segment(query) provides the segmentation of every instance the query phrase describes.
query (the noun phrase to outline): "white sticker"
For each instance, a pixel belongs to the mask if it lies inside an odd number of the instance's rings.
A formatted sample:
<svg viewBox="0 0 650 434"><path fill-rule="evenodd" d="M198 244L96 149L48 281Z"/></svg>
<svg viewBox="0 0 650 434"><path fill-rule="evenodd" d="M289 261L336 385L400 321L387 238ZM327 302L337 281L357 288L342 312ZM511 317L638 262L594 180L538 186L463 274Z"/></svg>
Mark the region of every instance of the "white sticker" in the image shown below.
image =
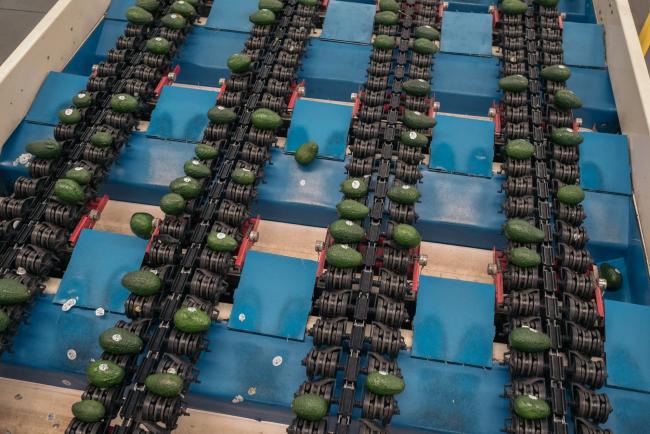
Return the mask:
<svg viewBox="0 0 650 434"><path fill-rule="evenodd" d="M166 372L170 374L177 374L177 370L173 367L169 367L171 368L168 368Z"/></svg>
<svg viewBox="0 0 650 434"><path fill-rule="evenodd" d="M157 37L156 36L155 41L161 42L163 39L161 37Z"/></svg>
<svg viewBox="0 0 650 434"><path fill-rule="evenodd" d="M226 238L226 234L222 232L218 232L220 233L217 233L216 238L221 240L225 238Z"/></svg>
<svg viewBox="0 0 650 434"><path fill-rule="evenodd" d="M402 189L407 190L408 190L412 187L409 185L402 185Z"/></svg>
<svg viewBox="0 0 650 434"><path fill-rule="evenodd" d="M119 342L124 338L119 334L115 334L111 337L114 342Z"/></svg>
<svg viewBox="0 0 650 434"><path fill-rule="evenodd" d="M529 398L533 400L538 400L539 398L537 396L533 395L529 395L531 394L527 395L528 397Z"/></svg>
<svg viewBox="0 0 650 434"><path fill-rule="evenodd" d="M359 181L358 180L354 180L351 185L352 185L353 190L354 189L358 189L360 186L361 185Z"/></svg>
<svg viewBox="0 0 650 434"><path fill-rule="evenodd" d="M192 160L192 164L194 165L198 165L201 163L197 160Z"/></svg>
<svg viewBox="0 0 650 434"><path fill-rule="evenodd" d="M223 110L226 108L222 106L217 106L217 109L219 110Z"/></svg>
<svg viewBox="0 0 650 434"><path fill-rule="evenodd" d="M558 68L560 69L564 69L567 67L564 65L558 65Z"/></svg>
<svg viewBox="0 0 650 434"><path fill-rule="evenodd" d="M177 1L177 3L183 5L181 4L185 4L185 1L184 0L181 0Z"/></svg>
<svg viewBox="0 0 650 434"><path fill-rule="evenodd" d="M118 100L123 101L127 98L126 97L125 95L119 95L118 98Z"/></svg>
<svg viewBox="0 0 650 434"><path fill-rule="evenodd" d="M388 375L388 372L386 371L380 370L377 372L381 375L385 375L384 376Z"/></svg>
<svg viewBox="0 0 650 434"><path fill-rule="evenodd" d="M301 179L299 182L299 185L304 187L306 185L306 181L305 179Z"/></svg>
<svg viewBox="0 0 650 434"><path fill-rule="evenodd" d="M69 108L64 111L65 115L69 115L68 116L72 114L73 113L73 109Z"/></svg>
<svg viewBox="0 0 650 434"><path fill-rule="evenodd" d="M345 223L347 226L352 226L355 224L352 221L348 220L346 220Z"/></svg>
<svg viewBox="0 0 650 434"><path fill-rule="evenodd" d="M86 93L82 92L81 92L76 95L80 98L84 98L86 97Z"/></svg>
<svg viewBox="0 0 650 434"><path fill-rule="evenodd" d="M74 170L77 171L81 171L85 169L82 167L75 167Z"/></svg>
<svg viewBox="0 0 650 434"><path fill-rule="evenodd" d="M411 131L409 134L409 138L412 139L416 139L417 137L417 133L415 131Z"/></svg>
<svg viewBox="0 0 650 434"><path fill-rule="evenodd" d="M282 357L278 355L279 356L275 356L272 361L273 366L278 367L276 366L280 366L283 362L283 358Z"/></svg>
<svg viewBox="0 0 650 434"><path fill-rule="evenodd" d="M98 370L104 372L109 370L108 364L102 363L98 366Z"/></svg>
<svg viewBox="0 0 650 434"><path fill-rule="evenodd" d="M70 360L75 360L77 356L77 354L75 350L73 349L69 349L67 352L67 358Z"/></svg>
<svg viewBox="0 0 650 434"><path fill-rule="evenodd" d="M345 244L343 244L342 243L341 248L345 250L349 249L349 246Z"/></svg>
<svg viewBox="0 0 650 434"><path fill-rule="evenodd" d="M414 111L414 114L417 115L421 115L421 113L417 111Z"/></svg>
<svg viewBox="0 0 650 434"><path fill-rule="evenodd" d="M238 318L240 322L244 322L246 318L246 315L244 313L240 313L238 317Z"/></svg>
<svg viewBox="0 0 650 434"><path fill-rule="evenodd" d="M192 313L197 311L198 310L194 307L190 307L186 309L188 310L187 311Z"/></svg>
<svg viewBox="0 0 650 434"><path fill-rule="evenodd" d="M190 177L185 177L184 176L183 181L187 183L191 182L192 178Z"/></svg>
<svg viewBox="0 0 650 434"><path fill-rule="evenodd" d="M425 80L421 79L418 79L419 82L426 83Z"/></svg>
<svg viewBox="0 0 650 434"><path fill-rule="evenodd" d="M173 19L175 19L179 16L178 15L174 13L175 14L172 14L169 16Z"/></svg>
<svg viewBox="0 0 650 434"><path fill-rule="evenodd" d="M105 311L104 308L100 307L95 310L95 314L97 317L101 317L105 315Z"/></svg>

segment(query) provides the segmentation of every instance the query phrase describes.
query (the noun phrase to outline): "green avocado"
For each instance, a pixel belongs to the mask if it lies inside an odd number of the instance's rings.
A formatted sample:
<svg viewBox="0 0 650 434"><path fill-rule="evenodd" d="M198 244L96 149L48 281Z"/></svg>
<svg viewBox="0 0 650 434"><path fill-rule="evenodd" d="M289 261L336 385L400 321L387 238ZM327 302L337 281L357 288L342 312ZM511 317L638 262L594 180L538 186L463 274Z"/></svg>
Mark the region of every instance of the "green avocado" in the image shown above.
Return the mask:
<svg viewBox="0 0 650 434"><path fill-rule="evenodd" d="M518 247L510 250L508 254L508 258L510 263L516 266L524 268L528 268L537 267L541 262L541 257L537 252L530 249L526 247Z"/></svg>
<svg viewBox="0 0 650 434"><path fill-rule="evenodd" d="M86 168L79 166L78 167L74 167L66 171L64 175L64 178L72 180L76 182L80 185L85 185L89 183L92 179L91 174Z"/></svg>
<svg viewBox="0 0 650 434"><path fill-rule="evenodd" d="M544 239L545 236L543 231L525 220L513 218L507 221L504 227L504 231L507 238L512 241L520 243L541 243Z"/></svg>
<svg viewBox="0 0 650 434"><path fill-rule="evenodd" d="M158 1L159 0L137 0L135 5L148 11L151 12L157 11L160 5Z"/></svg>
<svg viewBox="0 0 650 434"><path fill-rule="evenodd" d="M431 55L435 54L438 50L438 46L432 41L428 39L424 38L417 38L414 42L412 48L416 53L427 55Z"/></svg>
<svg viewBox="0 0 650 434"><path fill-rule="evenodd" d="M606 290L614 291L620 289L622 285L623 281L623 277L621 271L616 267L608 263L604 263L599 266L599 276L607 281L607 285Z"/></svg>
<svg viewBox="0 0 650 434"><path fill-rule="evenodd" d="M210 316L201 310L194 307L183 307L176 311L173 318L174 326L179 330L186 333L201 333L206 331L209 329L211 322Z"/></svg>
<svg viewBox="0 0 650 434"><path fill-rule="evenodd" d="M201 183L197 180L188 176L176 178L169 185L171 192L179 194L185 199L191 199L196 198L200 195L201 191Z"/></svg>
<svg viewBox="0 0 650 434"><path fill-rule="evenodd" d="M276 17L274 12L270 10L266 9L261 9L249 15L249 19L254 25L264 26L274 24L276 21Z"/></svg>
<svg viewBox="0 0 650 434"><path fill-rule="evenodd" d="M155 274L149 271L143 270L137 270L125 274L121 280L121 284L136 296L149 296L157 294L162 289L162 280Z"/></svg>
<svg viewBox="0 0 650 434"><path fill-rule="evenodd" d="M317 154L319 149L318 144L312 141L308 141L310 142L303 143L296 151L294 155L296 161L301 165L307 165L316 159Z"/></svg>
<svg viewBox="0 0 650 434"><path fill-rule="evenodd" d="M429 143L429 138L422 134L415 131L404 130L400 135L400 142L407 146L412 147L419 148L426 147Z"/></svg>
<svg viewBox="0 0 650 434"><path fill-rule="evenodd" d="M210 121L216 124L227 124L232 122L236 120L238 116L234 110L224 107L219 105L211 108L208 112L207 116Z"/></svg>
<svg viewBox="0 0 650 434"><path fill-rule="evenodd" d="M94 423L99 421L105 416L105 409L103 404L96 400L83 400L74 403L71 408L72 413L77 420L87 423Z"/></svg>
<svg viewBox="0 0 650 434"><path fill-rule="evenodd" d="M521 15L525 13L528 9L528 5L524 2L520 0L505 0L501 2L499 9L502 13L506 15Z"/></svg>
<svg viewBox="0 0 650 434"><path fill-rule="evenodd" d="M159 37L154 37L147 40L145 47L148 51L154 54L162 55L166 54L170 51L171 47L171 43L166 39L158 36Z"/></svg>
<svg viewBox="0 0 650 434"><path fill-rule="evenodd" d="M427 25L423 25L415 28L414 35L416 39L423 38L431 41L440 40L440 32L435 28L431 26Z"/></svg>
<svg viewBox="0 0 650 434"><path fill-rule="evenodd" d="M91 384L101 389L105 389L113 387L121 383L125 376L125 372L123 368L112 361L106 360L98 360L91 363L86 371L87 378Z"/></svg>
<svg viewBox="0 0 650 434"><path fill-rule="evenodd" d="M583 142L583 137L577 132L570 128L554 128L551 133L550 138L551 142L561 146L577 146Z"/></svg>
<svg viewBox="0 0 650 434"><path fill-rule="evenodd" d="M365 230L359 225L349 220L338 219L329 225L329 233L336 242L341 243L356 243L362 240L365 235Z"/></svg>
<svg viewBox="0 0 650 434"><path fill-rule="evenodd" d="M546 80L556 82L565 82L570 78L571 74L571 70L564 65L552 65L543 68L540 73L541 77Z"/></svg>
<svg viewBox="0 0 650 434"><path fill-rule="evenodd" d="M111 108L114 111L120 113L135 113L138 109L138 99L128 94L123 93L112 95L110 102Z"/></svg>
<svg viewBox="0 0 650 434"><path fill-rule="evenodd" d="M197 15L196 10L192 4L183 0L180 0L173 2L169 9L170 12L179 14L186 18L191 19Z"/></svg>
<svg viewBox="0 0 650 434"><path fill-rule="evenodd" d="M340 217L343 219L357 220L361 220L368 216L369 212L369 208L365 205L355 200L351 199L345 199L339 203L336 207Z"/></svg>
<svg viewBox="0 0 650 434"><path fill-rule="evenodd" d="M392 235L392 239L400 246L406 248L413 248L418 246L421 242L421 237L419 233L413 226L406 224L397 224L393 229Z"/></svg>
<svg viewBox="0 0 650 434"><path fill-rule="evenodd" d="M184 166L184 171L186 175L194 178L199 179L210 177L212 173L209 167L196 159L185 161Z"/></svg>
<svg viewBox="0 0 650 434"><path fill-rule="evenodd" d="M421 129L428 129L434 127L436 124L436 120L430 117L425 114L415 111L405 110L403 118L403 122L407 127L420 130Z"/></svg>
<svg viewBox="0 0 650 434"><path fill-rule="evenodd" d="M283 2L279 0L260 0L258 4L258 9L266 9L270 10L275 13L277 13L281 12L284 6Z"/></svg>
<svg viewBox="0 0 650 434"><path fill-rule="evenodd" d="M58 111L58 117L60 122L67 125L71 125L76 124L80 122L82 118L81 112L76 108L68 108Z"/></svg>
<svg viewBox="0 0 650 434"><path fill-rule="evenodd" d="M565 110L581 108L582 106L582 100L573 92L569 90L565 89L558 89L554 95L553 104L558 108Z"/></svg>
<svg viewBox="0 0 650 434"><path fill-rule="evenodd" d="M219 154L219 150L216 148L210 145L202 143L198 143L195 148L195 153L196 157L202 160L212 160L216 158Z"/></svg>
<svg viewBox="0 0 650 434"><path fill-rule="evenodd" d="M256 174L249 169L240 167L233 170L231 177L232 181L237 184L244 185L251 185L255 182L256 178Z"/></svg>
<svg viewBox="0 0 650 434"><path fill-rule="evenodd" d="M509 334L509 344L511 348L521 351L534 353L548 350L550 348L551 344L550 338L545 334L529 327L519 327L511 330Z"/></svg>
<svg viewBox="0 0 650 434"><path fill-rule="evenodd" d="M533 395L520 395L515 398L513 404L514 412L520 417L527 420L535 420L544 419L550 416L551 412L550 407L546 401Z"/></svg>
<svg viewBox="0 0 650 434"><path fill-rule="evenodd" d="M138 25L146 25L151 24L154 20L153 15L148 11L141 7L136 6L132 6L127 9L126 14L126 18L130 23Z"/></svg>
<svg viewBox="0 0 650 434"><path fill-rule="evenodd" d="M373 371L367 375L365 384L367 389L378 395L385 396L392 396L400 393L405 389L405 384L403 379L392 374L382 371Z"/></svg>
<svg viewBox="0 0 650 434"><path fill-rule="evenodd" d="M27 286L16 280L8 278L0 278L0 306L12 305L26 302L31 298L31 294Z"/></svg>
<svg viewBox="0 0 650 434"><path fill-rule="evenodd" d="M137 212L132 215L130 221L130 227L132 232L138 237L146 240L150 239L154 229L153 226L153 222L154 218L151 214L143 212Z"/></svg>
<svg viewBox="0 0 650 434"><path fill-rule="evenodd" d="M80 108L84 108L88 107L92 105L93 99L90 93L84 92L83 91L78 93L72 98L72 102L75 107Z"/></svg>
<svg viewBox="0 0 650 434"><path fill-rule="evenodd" d="M243 54L236 53L230 56L227 61L227 65L231 72L236 73L244 73L249 71L251 66L252 60L250 56Z"/></svg>
<svg viewBox="0 0 650 434"><path fill-rule="evenodd" d="M261 108L254 111L251 118L253 124L255 128L263 130L273 130L279 128L283 122L281 117L275 112L269 109Z"/></svg>
<svg viewBox="0 0 650 434"><path fill-rule="evenodd" d="M517 160L524 160L529 159L533 156L535 152L535 148L533 144L528 141L524 139L514 139L516 140L511 140L506 144L505 149L506 155L511 158Z"/></svg>
<svg viewBox="0 0 650 434"><path fill-rule="evenodd" d="M76 204L85 201L85 192L82 186L76 182L70 179L63 178L56 181L54 188L54 195L61 201L67 204Z"/></svg>
<svg viewBox="0 0 650 434"><path fill-rule="evenodd" d="M292 402L291 407L295 414L299 417L308 421L317 422L323 419L329 413L329 404L327 400L321 396L316 394L303 394L295 397Z"/></svg>
<svg viewBox="0 0 650 434"><path fill-rule="evenodd" d="M404 82L403 87L404 91L409 95L414 96L424 97L429 95L431 90L430 84L426 81L422 79L412 79Z"/></svg>
<svg viewBox="0 0 650 434"><path fill-rule="evenodd" d="M98 131L93 134L90 139L90 143L94 146L101 148L105 148L111 146L114 140L112 135L108 132L102 131Z"/></svg>
<svg viewBox="0 0 650 434"><path fill-rule="evenodd" d="M142 349L144 344L142 340L138 335L123 328L115 327L111 327L103 332L99 337L99 345L105 352L112 355L135 354L139 353Z"/></svg>
<svg viewBox="0 0 650 434"><path fill-rule="evenodd" d="M382 11L388 11L396 13L400 13L400 8L399 3L395 0L379 0L379 10Z"/></svg>
<svg viewBox="0 0 650 434"><path fill-rule="evenodd" d="M375 49L382 50L391 50L395 48L396 44L395 38L391 36L387 35L379 35L374 38L373 45Z"/></svg>
<svg viewBox="0 0 650 434"><path fill-rule="evenodd" d="M231 252L237 250L239 246L236 240L231 236L222 232L212 232L208 234L207 241L207 247L211 250L217 252Z"/></svg>
<svg viewBox="0 0 650 434"><path fill-rule="evenodd" d="M387 193L387 197L392 201L399 204L410 205L416 203L420 197L420 193L414 185L403 184L405 185L394 185L389 189Z"/></svg>
<svg viewBox="0 0 650 434"><path fill-rule="evenodd" d="M498 83L500 88L505 91L509 92L513 92L517 93L525 91L528 89L528 79L524 76L519 74L515 74L501 78Z"/></svg>
<svg viewBox="0 0 650 434"><path fill-rule="evenodd" d="M362 178L349 178L342 182L340 186L340 190L344 194L346 198L357 198L366 197L368 190L368 186L366 181Z"/></svg>
<svg viewBox="0 0 650 434"><path fill-rule="evenodd" d="M182 15L178 13L171 13L163 16L161 19L162 24L169 29L174 30L180 30L185 28L187 24L186 18Z"/></svg>
<svg viewBox="0 0 650 434"><path fill-rule="evenodd" d="M57 159L62 153L62 147L56 140L52 139L45 139L43 140L38 140L27 144L26 149L27 152L33 154L35 157L47 160Z"/></svg>
<svg viewBox="0 0 650 434"><path fill-rule="evenodd" d="M186 203L185 199L181 195L174 193L168 193L161 198L160 205L161 210L166 214L177 216L181 214L185 211Z"/></svg>
<svg viewBox="0 0 650 434"><path fill-rule="evenodd" d="M558 189L556 194L556 198L562 203L569 205L577 205L583 201L585 197L585 194L581 187L577 185L564 185Z"/></svg>
<svg viewBox="0 0 650 434"><path fill-rule="evenodd" d="M327 249L326 254L326 259L328 264L336 268L354 268L363 264L363 257L361 253L347 244L334 244Z"/></svg>
<svg viewBox="0 0 650 434"><path fill-rule="evenodd" d="M171 398L180 395L183 389L184 385L183 379L179 375L171 373L164 372L160 373L151 374L145 378L145 386L148 391L155 395L167 398Z"/></svg>
<svg viewBox="0 0 650 434"><path fill-rule="evenodd" d="M398 23L399 19L398 15L394 12L388 11L383 11L376 14L374 20L376 24L390 26L394 25Z"/></svg>

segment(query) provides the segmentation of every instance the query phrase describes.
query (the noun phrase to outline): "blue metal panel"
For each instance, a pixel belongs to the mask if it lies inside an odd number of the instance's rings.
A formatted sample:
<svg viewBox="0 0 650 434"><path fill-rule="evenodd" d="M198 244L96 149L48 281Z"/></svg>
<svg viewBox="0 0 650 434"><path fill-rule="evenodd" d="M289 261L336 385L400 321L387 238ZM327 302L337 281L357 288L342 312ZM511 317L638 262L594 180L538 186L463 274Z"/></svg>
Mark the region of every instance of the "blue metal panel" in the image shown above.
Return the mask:
<svg viewBox="0 0 650 434"><path fill-rule="evenodd" d="M229 325L232 329L291 339L303 340L308 316L311 309L311 303L316 276L317 262L308 260L252 251L247 254L238 288L235 293Z"/></svg>
<svg viewBox="0 0 650 434"><path fill-rule="evenodd" d="M334 0L330 0L327 10L320 38L337 41L344 41L360 43L370 43L373 31L374 19L376 8L374 4L369 4L353 3L346 1Z"/></svg>
<svg viewBox="0 0 650 434"><path fill-rule="evenodd" d="M625 254L626 267L635 272L627 274L627 285L630 289L631 295L631 301L635 303L650 306L650 277L648 274L645 252L637 218L637 213L634 202L630 198L629 205L629 234L628 238L629 242Z"/></svg>
<svg viewBox="0 0 650 434"><path fill-rule="evenodd" d="M295 152L299 146L308 141L315 141L319 147L318 156L340 160L344 160L348 131L350 126L353 107L319 101L299 99L295 107L285 146L285 152Z"/></svg>
<svg viewBox="0 0 650 434"><path fill-rule="evenodd" d="M492 164L494 149L493 143L494 135L494 122L440 115L436 117L438 122L434 130L429 165L432 170L437 170L488 177L492 177Z"/></svg>
<svg viewBox="0 0 650 434"><path fill-rule="evenodd" d="M583 132L584 141L580 147L580 179L582 187L586 189L608 192L626 194L632 194L631 177L631 170L627 137L624 135Z"/></svg>
<svg viewBox="0 0 650 434"><path fill-rule="evenodd" d="M127 147L125 147L102 188L102 192L107 193L112 199L147 204L158 204L161 196L169 192L168 185L174 179L184 175L182 162L191 159L194 155L194 144L188 143L147 138L144 133L136 132L131 135Z"/></svg>
<svg viewBox="0 0 650 434"><path fill-rule="evenodd" d="M432 87L436 98L441 104L441 111L453 113L486 116L492 102L499 99L498 88L499 64L498 59L472 56L457 55L442 53L438 53L434 61Z"/></svg>
<svg viewBox="0 0 650 434"><path fill-rule="evenodd" d="M607 387L597 391L600 393L605 393L608 395L614 410L609 416L607 423L601 425L601 427L610 429L614 433L646 433L650 424L650 394L646 393L640 393ZM646 369L649 365L645 365Z"/></svg>
<svg viewBox="0 0 650 434"><path fill-rule="evenodd" d="M567 21L596 23L592 1L586 0L560 0L558 7L558 11L566 13L565 24Z"/></svg>
<svg viewBox="0 0 650 434"><path fill-rule="evenodd" d="M401 413L392 419L392 424L397 427L407 425L440 433L493 434L499 432L508 414L508 400L500 398L505 384L509 381L507 370L501 368L487 369L425 361L400 355L398 362L406 384L406 390L397 397Z"/></svg>
<svg viewBox="0 0 650 434"><path fill-rule="evenodd" d="M572 66L577 66L601 68L605 68L605 56L604 33L603 27L599 24L577 23L566 22L564 25L563 34L564 64Z"/></svg>
<svg viewBox="0 0 650 434"><path fill-rule="evenodd" d="M420 279L415 317L413 323L414 328L412 353L413 357L479 366L492 367L492 344L494 337L493 315L494 295L494 285L425 276Z"/></svg>
<svg viewBox="0 0 650 434"><path fill-rule="evenodd" d="M187 84L218 87L218 79L230 76L226 63L229 56L242 50L249 35L243 33L211 30L203 28L194 28L175 59L181 67L181 72L176 82Z"/></svg>
<svg viewBox="0 0 650 434"><path fill-rule="evenodd" d="M484 56L492 56L492 17L490 14L478 13L452 12L446 11L444 17L442 26L441 43L441 51L447 53L453 53Z"/></svg>
<svg viewBox="0 0 650 434"><path fill-rule="evenodd" d="M648 336L648 330L650 330L650 307L608 300L605 304L606 314L606 334L608 338L605 342L605 349L607 356L608 377L607 384L613 386L650 393L650 348Z"/></svg>
<svg viewBox="0 0 650 434"><path fill-rule="evenodd" d="M207 111L216 104L218 92L205 90L171 86L165 86L151 116L151 120L147 132L148 136L166 139L173 139L198 142L202 139L203 131L208 124Z"/></svg>
<svg viewBox="0 0 650 434"><path fill-rule="evenodd" d="M72 106L72 98L79 92L85 90L88 77L79 75L55 72L49 72L34 100L30 109L25 117L25 121L54 125L59 122L57 114L59 110Z"/></svg>
<svg viewBox="0 0 650 434"><path fill-rule="evenodd" d="M100 62L106 59L108 50L115 47L115 43L118 37L123 34L127 21L104 19L91 34L62 71L68 73L82 75L90 75L92 71L92 65Z"/></svg>
<svg viewBox="0 0 650 434"><path fill-rule="evenodd" d="M93 230L83 230L74 250L69 264L62 279L53 303L63 304L70 299L76 299L76 306L91 309L101 307L108 311L118 313L124 313L124 303L130 292L121 285L121 279L126 273L139 269L145 252L147 241L136 237L113 233Z"/></svg>
<svg viewBox="0 0 650 434"><path fill-rule="evenodd" d="M110 5L106 14L106 18L111 19L118 20L122 20L126 21L126 12L128 8L136 4L136 0L111 0Z"/></svg>
<svg viewBox="0 0 650 434"><path fill-rule="evenodd" d="M249 33L253 26L249 19L249 15L258 9L258 0L239 0L235 1L229 0L215 0L210 11L205 27L215 29L226 30Z"/></svg>
<svg viewBox="0 0 650 434"><path fill-rule="evenodd" d="M629 236L629 204L630 198L626 196L593 192L586 192L586 197L583 206L588 217L583 224L589 236L588 246L594 258L598 261L620 256L627 248Z"/></svg>
<svg viewBox="0 0 650 434"><path fill-rule="evenodd" d="M452 12L466 12L483 13L487 13L489 6L495 3L491 0L458 0L460 1L451 0L445 13Z"/></svg>
<svg viewBox="0 0 650 434"><path fill-rule="evenodd" d="M575 92L582 99L583 105L582 109L573 110L574 116L583 118L583 125L587 128L594 126L599 132L610 132L615 133L619 128L617 113L608 73L608 70L596 69L591 69L574 67L571 68L572 74L567 83L568 88Z"/></svg>
<svg viewBox="0 0 650 434"><path fill-rule="evenodd" d="M293 156L284 154L275 148L272 154L272 164L265 168L264 182L259 186L257 200L254 206L254 211L261 214L264 219L314 226L326 227L337 217L335 206L342 198L337 186L347 178L343 162L317 159L308 166L301 166L297 164Z"/></svg>
<svg viewBox="0 0 650 434"><path fill-rule="evenodd" d="M53 127L48 125L33 124L23 121L19 125L2 147L2 151L0 155L0 176L3 188L9 188L13 189L12 185L16 178L20 176L28 176L28 171L25 165L18 163L19 157L23 156L28 159L31 155L26 153L25 146L32 141L50 138L53 138Z"/></svg>
<svg viewBox="0 0 650 434"><path fill-rule="evenodd" d="M370 45L360 45L312 39L309 45L299 75L306 80L306 97L344 101L349 102L351 93L358 91L366 78L366 71L371 50Z"/></svg>

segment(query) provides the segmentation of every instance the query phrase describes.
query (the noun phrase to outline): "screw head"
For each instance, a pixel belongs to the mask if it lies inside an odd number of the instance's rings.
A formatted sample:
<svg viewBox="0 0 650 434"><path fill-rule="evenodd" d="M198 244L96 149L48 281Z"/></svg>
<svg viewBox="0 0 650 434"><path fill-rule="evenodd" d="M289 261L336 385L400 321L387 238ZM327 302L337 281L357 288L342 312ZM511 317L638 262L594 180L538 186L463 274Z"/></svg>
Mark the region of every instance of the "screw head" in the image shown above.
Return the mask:
<svg viewBox="0 0 650 434"><path fill-rule="evenodd" d="M319 253L324 249L324 242L319 240L320 241L316 241L315 246L315 251Z"/></svg>
<svg viewBox="0 0 650 434"><path fill-rule="evenodd" d="M493 263L491 263L487 265L487 271L488 275L494 276L496 275L498 270L497 268L497 264Z"/></svg>
<svg viewBox="0 0 650 434"><path fill-rule="evenodd" d="M423 267L427 265L428 263L428 255L424 254L421 254L418 259L419 263L419 265Z"/></svg>

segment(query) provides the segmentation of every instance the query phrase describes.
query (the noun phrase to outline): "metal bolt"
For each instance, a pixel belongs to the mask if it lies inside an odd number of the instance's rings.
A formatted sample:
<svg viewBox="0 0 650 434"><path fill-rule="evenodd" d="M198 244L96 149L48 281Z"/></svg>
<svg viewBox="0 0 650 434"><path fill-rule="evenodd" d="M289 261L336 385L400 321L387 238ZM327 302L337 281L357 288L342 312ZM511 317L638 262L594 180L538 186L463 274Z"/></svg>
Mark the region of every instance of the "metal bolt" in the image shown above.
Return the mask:
<svg viewBox="0 0 650 434"><path fill-rule="evenodd" d="M225 82L225 78L221 78L218 81L218 83L221 87Z"/></svg>
<svg viewBox="0 0 650 434"><path fill-rule="evenodd" d="M434 101L433 108L434 106L434 111L438 111L440 108L440 103L441 102L437 101L435 103Z"/></svg>
<svg viewBox="0 0 650 434"><path fill-rule="evenodd" d="M576 124L578 127L582 127L583 123L583 122L582 118L579 117L575 119Z"/></svg>
<svg viewBox="0 0 650 434"><path fill-rule="evenodd" d="M488 117L492 119L494 119L496 116L496 112L495 108L490 108L488 112Z"/></svg>
<svg viewBox="0 0 650 434"><path fill-rule="evenodd" d="M421 254L418 259L419 263L419 265L423 267L427 265L428 263L428 255L424 254Z"/></svg>
<svg viewBox="0 0 650 434"><path fill-rule="evenodd" d="M168 79L173 82L176 80L176 74L173 72L169 72L167 76Z"/></svg>
<svg viewBox="0 0 650 434"><path fill-rule="evenodd" d="M487 271L488 275L494 276L496 275L498 270L497 268L497 264L493 263L491 263L487 265Z"/></svg>
<svg viewBox="0 0 650 434"><path fill-rule="evenodd" d="M598 285L601 290L605 291L607 287L607 283L606 279L600 278L598 280Z"/></svg>
<svg viewBox="0 0 650 434"><path fill-rule="evenodd" d="M443 5L443 9L446 10L448 9L449 5L449 3L448 2L444 2Z"/></svg>
<svg viewBox="0 0 650 434"><path fill-rule="evenodd" d="M249 240L254 243L258 241L259 239L259 234L257 231L253 230L251 230L251 231L249 234Z"/></svg>
<svg viewBox="0 0 650 434"><path fill-rule="evenodd" d="M351 93L351 101L354 102L357 100L358 96L358 94L356 93Z"/></svg>
<svg viewBox="0 0 650 434"><path fill-rule="evenodd" d="M315 251L319 253L324 249L324 242L319 240L320 241L316 241L315 246Z"/></svg>

